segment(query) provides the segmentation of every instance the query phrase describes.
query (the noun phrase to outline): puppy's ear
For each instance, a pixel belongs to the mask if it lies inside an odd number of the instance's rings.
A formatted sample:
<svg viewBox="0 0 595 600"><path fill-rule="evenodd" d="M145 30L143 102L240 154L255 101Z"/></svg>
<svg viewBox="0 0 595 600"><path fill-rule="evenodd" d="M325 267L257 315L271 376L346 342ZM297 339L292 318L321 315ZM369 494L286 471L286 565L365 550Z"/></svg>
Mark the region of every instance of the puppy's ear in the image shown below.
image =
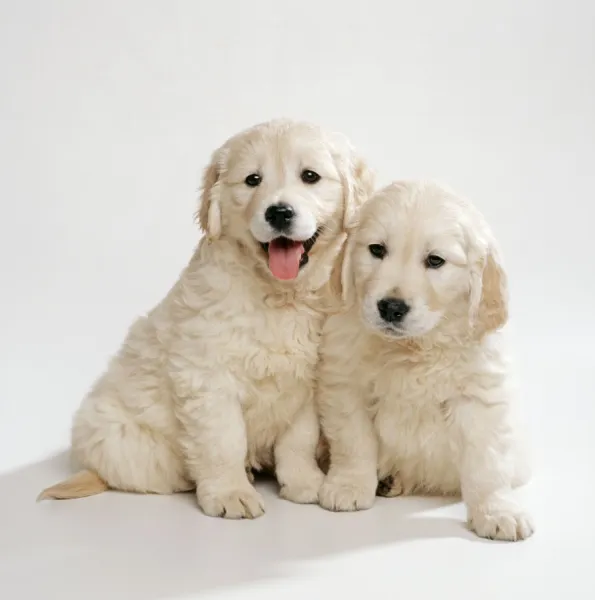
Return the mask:
<svg viewBox="0 0 595 600"><path fill-rule="evenodd" d="M345 200L343 224L343 230L348 231L356 224L358 211L374 190L374 174L362 157L353 153L350 162L344 185L345 191Z"/></svg>
<svg viewBox="0 0 595 600"><path fill-rule="evenodd" d="M221 160L221 151L216 151L212 156L210 164L205 169L203 173L199 206L197 215L199 224L202 230L207 234L210 239L217 239L220 235L221 229L220 188Z"/></svg>
<svg viewBox="0 0 595 600"><path fill-rule="evenodd" d="M352 265L352 255L354 243L353 240L354 237L352 233L343 244L330 277L331 288L336 299L339 300L342 306L347 307L351 305L355 300L355 289Z"/></svg>
<svg viewBox="0 0 595 600"><path fill-rule="evenodd" d="M500 251L494 240L490 239L486 250L478 261L472 273L471 292L471 315L476 335L481 338L486 334L494 331L505 325L508 319L508 282L506 273L503 266Z"/></svg>

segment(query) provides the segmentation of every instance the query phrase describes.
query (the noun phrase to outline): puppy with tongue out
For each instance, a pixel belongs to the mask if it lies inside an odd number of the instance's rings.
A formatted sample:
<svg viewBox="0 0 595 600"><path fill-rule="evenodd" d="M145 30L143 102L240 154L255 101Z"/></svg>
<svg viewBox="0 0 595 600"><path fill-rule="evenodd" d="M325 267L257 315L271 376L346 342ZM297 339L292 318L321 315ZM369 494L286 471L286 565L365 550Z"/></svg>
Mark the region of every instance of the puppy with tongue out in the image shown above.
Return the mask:
<svg viewBox="0 0 595 600"><path fill-rule="evenodd" d="M345 138L308 123L280 120L259 124L235 135L214 151L204 171L198 219L204 234L182 275L160 303L131 327L122 348L81 404L73 425L73 451L83 471L43 492L43 498L77 498L112 489L140 492L165 493L195 489L198 504L206 515L235 519L259 517L264 511L263 499L252 483L252 471L274 471L282 498L301 503L316 503L323 476L316 459L319 437L319 426L313 394L320 338L332 291L327 283L355 213L370 192L372 182L367 169Z"/></svg>

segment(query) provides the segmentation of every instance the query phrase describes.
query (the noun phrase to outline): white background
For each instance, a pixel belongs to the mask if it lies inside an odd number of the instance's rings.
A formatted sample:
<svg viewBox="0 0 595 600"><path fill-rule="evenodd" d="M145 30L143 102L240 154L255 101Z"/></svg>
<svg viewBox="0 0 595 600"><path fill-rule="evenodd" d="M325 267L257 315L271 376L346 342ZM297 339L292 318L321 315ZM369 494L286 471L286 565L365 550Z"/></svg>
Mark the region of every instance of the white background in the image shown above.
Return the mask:
<svg viewBox="0 0 595 600"><path fill-rule="evenodd" d="M593 501L595 398L593 217L595 172L595 4L589 0L395 1L157 1L0 0L0 596L13 599L36 597L138 599L218 597L298 598L382 593L384 597L434 598L440 595L513 599L531 594L593 598ZM537 520L537 534L528 542L516 545L481 542L465 531L463 506L434 500L382 500L369 512L342 516L278 501L266 485L267 515L256 522L230 523L203 517L190 496L163 498L108 494L75 502L34 504L36 492L70 472L66 454L71 416L86 390L116 349L132 319L158 302L186 263L199 237L193 221L200 172L212 150L230 135L257 122L280 116L308 119L347 133L378 172L380 185L404 176L442 179L476 201L491 222L505 253L513 291L510 339L536 457L536 477L526 496Z"/></svg>

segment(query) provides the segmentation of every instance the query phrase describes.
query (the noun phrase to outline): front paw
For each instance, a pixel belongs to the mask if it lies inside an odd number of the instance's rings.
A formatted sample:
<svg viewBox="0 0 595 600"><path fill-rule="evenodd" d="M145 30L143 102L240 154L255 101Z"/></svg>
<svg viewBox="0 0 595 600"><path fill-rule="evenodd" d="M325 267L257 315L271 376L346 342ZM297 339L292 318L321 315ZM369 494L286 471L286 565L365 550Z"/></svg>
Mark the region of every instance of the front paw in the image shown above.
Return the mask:
<svg viewBox="0 0 595 600"><path fill-rule="evenodd" d="M324 479L324 474L318 469L292 481L289 481L281 485L280 492L281 497L292 502L300 504L310 504L317 503L320 488Z"/></svg>
<svg viewBox="0 0 595 600"><path fill-rule="evenodd" d="M374 504L377 482L375 479L369 482L358 478L333 477L327 479L321 486L319 494L319 503L323 508L333 511L353 511L369 509Z"/></svg>
<svg viewBox="0 0 595 600"><path fill-rule="evenodd" d="M494 540L511 541L520 541L528 538L534 533L534 526L531 517L513 502L506 500L497 500L469 509L468 523L471 530L481 537Z"/></svg>
<svg viewBox="0 0 595 600"><path fill-rule="evenodd" d="M224 489L214 492L210 490L207 492L197 492L197 497L199 505L205 514L215 517L220 517L230 519L251 519L259 517L264 514L264 503L261 496L252 485L248 486L242 486L235 489Z"/></svg>

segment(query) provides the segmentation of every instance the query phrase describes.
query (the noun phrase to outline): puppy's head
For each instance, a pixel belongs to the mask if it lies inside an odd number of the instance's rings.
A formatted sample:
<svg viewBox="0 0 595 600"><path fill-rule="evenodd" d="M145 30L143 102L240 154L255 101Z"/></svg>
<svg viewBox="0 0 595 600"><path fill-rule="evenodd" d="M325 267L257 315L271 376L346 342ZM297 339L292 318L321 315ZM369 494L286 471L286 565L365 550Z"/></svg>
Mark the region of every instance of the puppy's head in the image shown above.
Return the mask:
<svg viewBox="0 0 595 600"><path fill-rule="evenodd" d="M423 336L444 325L455 330L457 335L471 334L479 337L502 326L507 320L507 293L506 278L495 242L481 215L468 203L447 189L432 183L396 182L379 191L363 207L358 228L350 238L346 250L342 271L342 285L345 302L359 304L364 322L375 331L391 338L409 338Z"/></svg>
<svg viewBox="0 0 595 600"><path fill-rule="evenodd" d="M314 125L286 120L277 120L258 125L233 137L214 153L211 163L204 173L201 203L198 216L201 227L211 238L225 237L238 243L250 259L263 265L271 276L279 280L293 280L304 275L317 261L326 258L326 252L341 233L350 225L359 206L371 191L372 183L370 172L345 139L325 132Z"/></svg>

